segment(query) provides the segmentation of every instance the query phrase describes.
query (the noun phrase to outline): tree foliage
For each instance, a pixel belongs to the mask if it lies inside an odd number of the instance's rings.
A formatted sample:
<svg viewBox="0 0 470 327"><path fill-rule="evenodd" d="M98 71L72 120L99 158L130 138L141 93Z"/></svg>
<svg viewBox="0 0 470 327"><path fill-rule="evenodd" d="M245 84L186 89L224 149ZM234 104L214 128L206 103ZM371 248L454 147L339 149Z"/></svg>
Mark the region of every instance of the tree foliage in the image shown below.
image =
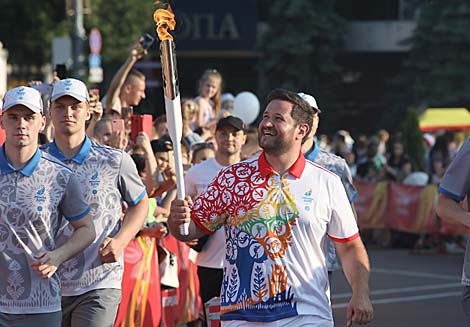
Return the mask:
<svg viewBox="0 0 470 327"><path fill-rule="evenodd" d="M409 109L406 114L401 126L402 140L405 149L405 153L409 154L412 162L414 171L419 170L421 171L424 170L424 155L425 151L423 141L423 137L422 133L419 128L419 121L417 112L413 109Z"/></svg>
<svg viewBox="0 0 470 327"><path fill-rule="evenodd" d="M331 109L335 104L335 96L340 78L341 69L335 60L335 56L342 47L342 43L345 26L345 21L334 13L334 1L315 1L305 0L293 1L276 0L267 2L265 6L267 10L265 29L260 38L259 46L263 57L260 61L260 75L262 79L262 92L264 93L273 88L280 87L312 93L320 100L320 104Z"/></svg>
<svg viewBox="0 0 470 327"><path fill-rule="evenodd" d="M0 12L0 40L9 52L9 62L15 64L41 65L50 61L52 54L52 39L56 36L62 35L71 26L66 22L65 11L65 0L50 0L46 1L28 0L2 0Z"/></svg>
<svg viewBox="0 0 470 327"><path fill-rule="evenodd" d="M66 16L65 0L49 0L45 1L31 0L2 0L0 15L0 40L9 51L9 62L13 64L26 65L34 64L40 66L52 60L52 41L54 37L71 36L73 23L71 17ZM152 0L129 0L119 1L91 0L91 14L84 16L84 22L87 35L92 27L98 27L102 33L103 39L102 57L105 62L122 61L127 57L130 47L145 32L150 32L154 30L153 16L154 6ZM84 49L88 51L86 39Z"/></svg>
<svg viewBox="0 0 470 327"><path fill-rule="evenodd" d="M407 102L413 106L468 106L470 99L470 76L466 69L470 64L470 14L470 3L465 0L454 0L450 1L428 1L423 3L415 32L408 42L411 46L409 58L405 64L405 73L399 83L406 86L407 92L403 92L403 97L408 98Z"/></svg>
<svg viewBox="0 0 470 327"><path fill-rule="evenodd" d="M123 1L93 0L92 5L92 13L85 21L88 30L94 27L98 27L102 33L103 41L103 46L102 53L103 59L109 62L116 61L122 61L128 56L130 47L146 32L152 32L154 35L155 26L153 19L154 6L152 0L129 0Z"/></svg>

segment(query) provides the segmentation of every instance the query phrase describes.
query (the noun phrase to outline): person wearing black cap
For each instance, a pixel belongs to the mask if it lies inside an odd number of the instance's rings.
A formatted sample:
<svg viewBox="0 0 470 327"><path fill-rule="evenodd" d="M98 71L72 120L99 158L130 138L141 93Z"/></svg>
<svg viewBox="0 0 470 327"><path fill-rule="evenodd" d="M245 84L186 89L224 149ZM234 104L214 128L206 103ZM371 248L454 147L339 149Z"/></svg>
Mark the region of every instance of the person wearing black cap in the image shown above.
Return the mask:
<svg viewBox="0 0 470 327"><path fill-rule="evenodd" d="M339 176L345 189L354 214L357 221L357 214L353 203L356 198L358 193L353 184L352 176L349 167L344 159L320 148L314 139L320 120L319 115L321 112L314 97L304 93L299 93L298 95L309 104L313 111L313 119L312 128L306 140L302 145L302 151L307 159L325 168ZM332 241L328 240L328 244L326 256L329 278L331 279L332 272L339 269L340 265L336 253L335 247Z"/></svg>
<svg viewBox="0 0 470 327"><path fill-rule="evenodd" d="M239 118L234 116L229 116L219 120L216 126L215 139L217 143L217 149L214 157L194 166L186 172L185 181L186 194L194 198L202 193L217 174L224 168L240 161L240 157L241 149L246 139L244 122ZM223 273L223 261L225 254L225 235L223 229L220 229L212 235L200 239L197 247L199 251L197 263L198 263L198 275L200 283L200 294L203 304L212 298L220 295L220 291Z"/></svg>

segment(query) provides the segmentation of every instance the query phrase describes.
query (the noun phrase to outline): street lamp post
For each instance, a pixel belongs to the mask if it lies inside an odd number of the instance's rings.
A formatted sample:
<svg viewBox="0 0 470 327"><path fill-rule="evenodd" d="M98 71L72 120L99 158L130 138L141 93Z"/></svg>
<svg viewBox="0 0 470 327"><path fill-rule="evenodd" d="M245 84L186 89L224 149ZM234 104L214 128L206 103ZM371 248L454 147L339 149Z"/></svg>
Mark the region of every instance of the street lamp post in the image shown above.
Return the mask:
<svg viewBox="0 0 470 327"><path fill-rule="evenodd" d="M73 22L72 43L73 63L72 72L72 76L81 80L84 80L85 74L84 64L83 45L86 36L83 21L84 10L83 5L83 0L73 0Z"/></svg>

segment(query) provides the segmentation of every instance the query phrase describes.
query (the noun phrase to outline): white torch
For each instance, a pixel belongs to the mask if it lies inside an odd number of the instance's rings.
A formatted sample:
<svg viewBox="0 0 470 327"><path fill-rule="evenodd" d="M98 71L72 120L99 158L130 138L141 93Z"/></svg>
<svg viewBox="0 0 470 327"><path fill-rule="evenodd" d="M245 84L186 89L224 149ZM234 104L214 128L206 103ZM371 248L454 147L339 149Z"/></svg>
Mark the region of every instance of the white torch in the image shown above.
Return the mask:
<svg viewBox="0 0 470 327"><path fill-rule="evenodd" d="M173 143L175 164L177 189L177 198L184 201L185 195L184 179L181 147L182 131L182 119L178 77L176 61L175 44L172 36L168 32L168 28L174 30L176 23L170 6L168 5L167 9L157 9L154 13L154 20L157 25L157 32L158 36L161 41L160 46L162 71L165 105L169 134ZM189 224L180 225L180 235L189 235Z"/></svg>

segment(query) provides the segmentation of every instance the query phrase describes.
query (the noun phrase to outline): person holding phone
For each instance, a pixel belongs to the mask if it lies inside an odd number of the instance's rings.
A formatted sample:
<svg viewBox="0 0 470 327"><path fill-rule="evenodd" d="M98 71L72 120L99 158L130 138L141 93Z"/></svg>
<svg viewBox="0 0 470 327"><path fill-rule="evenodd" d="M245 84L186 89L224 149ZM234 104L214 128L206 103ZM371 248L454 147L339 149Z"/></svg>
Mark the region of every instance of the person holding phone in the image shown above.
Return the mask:
<svg viewBox="0 0 470 327"><path fill-rule="evenodd" d="M128 146L129 141L128 136L129 136L126 130L126 121L123 119L112 119L111 128L112 126L112 132L110 140L110 146L117 149L126 150Z"/></svg>
<svg viewBox="0 0 470 327"><path fill-rule="evenodd" d="M122 119L116 119L109 115L104 115L96 124L93 133L93 138L97 143L105 145L113 148L122 150L126 150L128 145L128 139L125 131L124 120Z"/></svg>
<svg viewBox="0 0 470 327"><path fill-rule="evenodd" d="M122 251L140 229L146 219L148 208L148 199L145 187L139 176L132 158L123 151L95 143L85 134L85 121L91 117L88 90L83 82L75 79L67 79L54 83L49 114L55 129L55 140L42 148L74 171L79 180L86 198L93 210L91 214L94 222L97 236L92 245L73 259L61 265L62 287L62 326L84 326L97 327L113 325L121 296L121 282L123 271ZM63 226L58 236L59 241L67 239L69 232L68 226ZM127 210L121 220L123 202L127 203Z"/></svg>
<svg viewBox="0 0 470 327"><path fill-rule="evenodd" d="M90 89L89 92L89 96L90 100L89 104L91 116L87 123L87 126L86 133L89 137L93 137L94 135L94 130L97 122L102 118L103 114L103 109L102 105L100 101L99 93L99 89Z"/></svg>
<svg viewBox="0 0 470 327"><path fill-rule="evenodd" d="M103 99L106 113L116 113L118 117L129 121L130 125L130 117L133 112L133 107L139 105L141 100L145 98L146 82L145 74L136 69L132 69L135 63L147 54L147 50L142 46L141 39L134 44L127 59L117 72L113 78L107 93Z"/></svg>

